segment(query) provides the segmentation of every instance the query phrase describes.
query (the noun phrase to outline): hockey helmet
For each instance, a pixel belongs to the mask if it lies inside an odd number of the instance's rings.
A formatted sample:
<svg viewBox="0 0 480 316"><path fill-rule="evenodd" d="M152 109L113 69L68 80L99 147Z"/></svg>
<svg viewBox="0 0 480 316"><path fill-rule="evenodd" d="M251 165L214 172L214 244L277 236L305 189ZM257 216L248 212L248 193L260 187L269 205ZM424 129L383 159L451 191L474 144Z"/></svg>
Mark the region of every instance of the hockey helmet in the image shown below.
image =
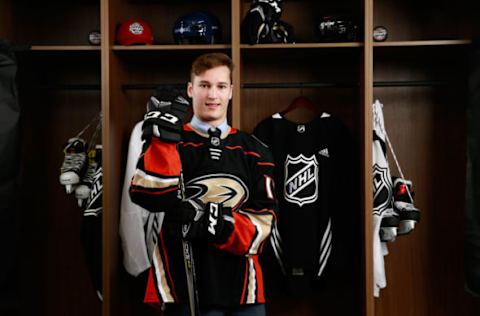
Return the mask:
<svg viewBox="0 0 480 316"><path fill-rule="evenodd" d="M217 18L213 15L204 11L195 11L179 17L174 24L173 33L174 40L176 44L214 44L220 42L221 31L220 24Z"/></svg>
<svg viewBox="0 0 480 316"><path fill-rule="evenodd" d="M316 26L316 33L319 41L324 42L335 42L356 41L358 34L358 25L355 20L355 19L348 15L340 14L335 15L326 15L322 16L320 20Z"/></svg>
<svg viewBox="0 0 480 316"><path fill-rule="evenodd" d="M151 28L145 21L138 19L129 19L123 22L122 22L117 31L116 36L116 41L121 45L132 45L136 44L151 45L153 42L153 34Z"/></svg>

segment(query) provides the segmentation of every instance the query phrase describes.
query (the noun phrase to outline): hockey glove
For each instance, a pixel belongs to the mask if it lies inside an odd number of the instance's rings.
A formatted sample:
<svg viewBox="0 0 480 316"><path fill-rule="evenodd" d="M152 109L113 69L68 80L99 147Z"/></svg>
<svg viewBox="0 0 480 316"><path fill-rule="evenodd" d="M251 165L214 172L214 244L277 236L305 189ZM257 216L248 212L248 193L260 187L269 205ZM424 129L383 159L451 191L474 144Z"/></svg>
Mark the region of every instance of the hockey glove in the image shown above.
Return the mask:
<svg viewBox="0 0 480 316"><path fill-rule="evenodd" d="M412 182L401 178L393 177L394 197L393 196L394 202L394 209L398 212L400 221L398 229L398 234L402 235L410 233L415 227L415 224L420 221L420 213L418 208L413 205L413 199L414 193L412 190Z"/></svg>
<svg viewBox="0 0 480 316"><path fill-rule="evenodd" d="M234 220L231 208L223 207L223 204L211 203L204 204L196 200L187 200L181 202L179 206L174 210L165 214L165 218L166 222L172 224L177 223L182 225L182 237L189 240L203 239L217 243L224 243L233 232Z"/></svg>
<svg viewBox="0 0 480 316"><path fill-rule="evenodd" d="M241 30L242 42L247 43L252 45L264 42L266 37L268 37L275 21L279 20L282 10L280 0L258 0L252 2L250 9L247 13L241 25Z"/></svg>
<svg viewBox="0 0 480 316"><path fill-rule="evenodd" d="M153 136L155 136L167 142L179 142L181 139L181 134L183 122L185 119L188 108L190 104L177 90L168 88L169 89L157 90L156 96L152 96L148 102L155 104L147 104L147 107L155 109L145 114L142 129L142 139L148 139Z"/></svg>

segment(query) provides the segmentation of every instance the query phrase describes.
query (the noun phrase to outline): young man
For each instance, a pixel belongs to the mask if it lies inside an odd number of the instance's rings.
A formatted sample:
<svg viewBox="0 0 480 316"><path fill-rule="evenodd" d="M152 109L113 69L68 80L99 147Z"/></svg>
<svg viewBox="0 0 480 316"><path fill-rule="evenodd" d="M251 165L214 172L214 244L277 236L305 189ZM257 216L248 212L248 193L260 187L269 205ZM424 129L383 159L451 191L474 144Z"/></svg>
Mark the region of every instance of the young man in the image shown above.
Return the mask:
<svg viewBox="0 0 480 316"><path fill-rule="evenodd" d="M188 315L188 293L182 239L189 241L192 247L197 292L201 315L265 315L262 270L259 263L258 256L271 231L275 218L276 203L273 185L273 165L270 151L254 138L228 125L227 120L228 105L232 95L232 61L226 54L210 53L198 57L192 64L191 79L186 89L193 102L193 117L189 123L178 129L178 118L182 116L184 100L180 97L172 97L171 106L146 116L144 131L146 142L133 177L130 192L133 201L152 212L165 211L165 218L153 258L145 298L146 303L164 304L166 315ZM184 199L178 199L178 187L183 185Z"/></svg>

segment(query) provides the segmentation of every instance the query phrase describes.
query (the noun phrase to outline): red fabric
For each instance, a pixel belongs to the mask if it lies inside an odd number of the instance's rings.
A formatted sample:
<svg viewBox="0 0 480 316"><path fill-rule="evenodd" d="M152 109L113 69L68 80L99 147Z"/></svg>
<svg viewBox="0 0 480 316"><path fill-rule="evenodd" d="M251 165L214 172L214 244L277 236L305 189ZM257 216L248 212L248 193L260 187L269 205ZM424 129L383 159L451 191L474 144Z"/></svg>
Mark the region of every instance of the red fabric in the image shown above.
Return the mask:
<svg viewBox="0 0 480 316"><path fill-rule="evenodd" d="M259 259L257 255L256 255L252 257L252 259L255 267L257 284L257 302L260 303L265 303L264 289L263 274L260 263L259 264Z"/></svg>
<svg viewBox="0 0 480 316"><path fill-rule="evenodd" d="M147 171L166 176L179 176L181 169L181 163L180 156L176 147L176 143L168 143L154 137L151 144L148 148L144 155L144 160L145 170Z"/></svg>
<svg viewBox="0 0 480 316"><path fill-rule="evenodd" d="M159 305L161 304L161 300L157 294L156 288L154 282L152 268L150 268L145 295L144 298L144 302L150 304L155 305Z"/></svg>
<svg viewBox="0 0 480 316"><path fill-rule="evenodd" d="M235 222L234 228L233 232L228 239L224 244L215 244L216 247L223 250L226 250L231 253L238 255L243 255L247 253L251 245L251 243L256 233L256 229L253 223L245 216L234 211L233 215Z"/></svg>

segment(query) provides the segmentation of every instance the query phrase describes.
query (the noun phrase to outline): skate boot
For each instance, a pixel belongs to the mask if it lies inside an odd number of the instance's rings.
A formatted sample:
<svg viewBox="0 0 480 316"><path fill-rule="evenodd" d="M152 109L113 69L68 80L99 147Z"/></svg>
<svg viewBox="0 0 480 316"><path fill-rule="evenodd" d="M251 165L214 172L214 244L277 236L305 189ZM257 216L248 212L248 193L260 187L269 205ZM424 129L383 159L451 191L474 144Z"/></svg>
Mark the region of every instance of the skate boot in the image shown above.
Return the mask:
<svg viewBox="0 0 480 316"><path fill-rule="evenodd" d="M391 242L395 241L398 232L399 222L399 215L393 208L389 208L384 211L382 219L380 226L380 240L383 242Z"/></svg>
<svg viewBox="0 0 480 316"><path fill-rule="evenodd" d="M61 184L65 186L66 192L69 194L73 192L74 187L79 183L82 176L85 171L86 166L87 162L86 151L86 144L84 140L80 138L75 137L68 140L67 144L64 147L64 153L65 155L63 163L60 170L60 175L59 180Z"/></svg>
<svg viewBox="0 0 480 316"><path fill-rule="evenodd" d="M412 190L412 182L398 177L392 177L394 190L394 196L393 194L394 203L393 201L394 208L399 215L400 222L398 232L399 235L404 235L410 233L415 227L416 223L420 221L420 210L413 205L413 199L414 193Z"/></svg>

